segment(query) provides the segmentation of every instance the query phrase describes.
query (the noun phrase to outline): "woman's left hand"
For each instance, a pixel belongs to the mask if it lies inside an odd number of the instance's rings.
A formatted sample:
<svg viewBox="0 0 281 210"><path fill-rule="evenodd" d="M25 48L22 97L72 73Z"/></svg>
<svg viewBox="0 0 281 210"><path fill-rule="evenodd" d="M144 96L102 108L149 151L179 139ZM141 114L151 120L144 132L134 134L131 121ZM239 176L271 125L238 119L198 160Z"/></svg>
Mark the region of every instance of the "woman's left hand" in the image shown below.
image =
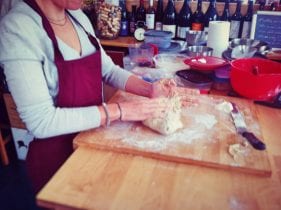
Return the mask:
<svg viewBox="0 0 281 210"><path fill-rule="evenodd" d="M177 87L176 82L172 79L162 79L158 81L157 81L152 84L151 98L162 97L171 97L176 95L181 97L183 106L185 106L191 104L197 103L196 96L200 94L200 91L196 89L194 89L183 87Z"/></svg>
<svg viewBox="0 0 281 210"><path fill-rule="evenodd" d="M162 79L157 81L152 84L151 98L162 97L170 97L175 95L182 96L187 96L192 95L192 96L201 94L200 93L200 91L196 89L194 89L183 87L177 87L177 86L176 82L172 79Z"/></svg>

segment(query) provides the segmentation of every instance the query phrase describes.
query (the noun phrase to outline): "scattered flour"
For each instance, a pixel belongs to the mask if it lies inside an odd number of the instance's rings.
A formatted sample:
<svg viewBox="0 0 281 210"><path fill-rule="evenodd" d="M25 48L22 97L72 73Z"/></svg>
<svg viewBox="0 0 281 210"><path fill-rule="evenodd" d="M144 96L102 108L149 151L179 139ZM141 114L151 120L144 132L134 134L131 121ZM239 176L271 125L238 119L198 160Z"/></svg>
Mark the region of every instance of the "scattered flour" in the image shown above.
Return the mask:
<svg viewBox="0 0 281 210"><path fill-rule="evenodd" d="M207 129L211 129L217 122L216 117L213 115L209 114L205 113L207 114L197 115L195 120L196 122L204 125Z"/></svg>
<svg viewBox="0 0 281 210"><path fill-rule="evenodd" d="M224 101L220 103L215 106L216 109L223 112L230 114L230 112L231 112L233 108L231 103L226 101Z"/></svg>
<svg viewBox="0 0 281 210"><path fill-rule="evenodd" d="M173 134L167 136L159 135L161 134L154 135L154 137L148 140L145 137L142 133L135 132L134 136L128 136L124 138L121 140L122 142L138 148L145 149L149 149L154 151L158 151L171 147L176 143L185 144L192 144L194 140L203 138L206 134L204 132L200 132L198 129L196 130L190 128L186 128L184 129L179 131Z"/></svg>

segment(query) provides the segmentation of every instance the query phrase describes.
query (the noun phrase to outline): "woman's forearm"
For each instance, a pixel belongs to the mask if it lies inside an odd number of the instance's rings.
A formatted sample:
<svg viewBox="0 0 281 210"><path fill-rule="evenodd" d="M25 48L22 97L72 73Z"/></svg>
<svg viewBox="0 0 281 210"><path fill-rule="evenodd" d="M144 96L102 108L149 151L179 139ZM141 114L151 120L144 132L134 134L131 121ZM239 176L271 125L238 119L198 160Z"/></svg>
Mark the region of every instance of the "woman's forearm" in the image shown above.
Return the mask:
<svg viewBox="0 0 281 210"><path fill-rule="evenodd" d="M147 82L141 79L134 75L131 75L128 79L125 86L125 90L128 92L138 95L147 97L151 97L152 91L152 83Z"/></svg>

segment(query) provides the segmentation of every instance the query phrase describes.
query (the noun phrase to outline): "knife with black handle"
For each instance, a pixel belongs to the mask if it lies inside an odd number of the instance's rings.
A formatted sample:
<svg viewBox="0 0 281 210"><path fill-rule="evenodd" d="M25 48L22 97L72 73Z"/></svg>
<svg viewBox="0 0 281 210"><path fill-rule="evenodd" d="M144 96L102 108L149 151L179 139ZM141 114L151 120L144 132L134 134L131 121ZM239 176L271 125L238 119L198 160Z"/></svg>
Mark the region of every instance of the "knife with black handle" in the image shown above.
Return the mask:
<svg viewBox="0 0 281 210"><path fill-rule="evenodd" d="M266 145L252 133L247 131L246 123L242 114L238 109L237 105L235 103L231 103L233 108L231 112L231 115L235 126L238 133L242 135L253 147L254 148L258 150L264 150L266 149Z"/></svg>

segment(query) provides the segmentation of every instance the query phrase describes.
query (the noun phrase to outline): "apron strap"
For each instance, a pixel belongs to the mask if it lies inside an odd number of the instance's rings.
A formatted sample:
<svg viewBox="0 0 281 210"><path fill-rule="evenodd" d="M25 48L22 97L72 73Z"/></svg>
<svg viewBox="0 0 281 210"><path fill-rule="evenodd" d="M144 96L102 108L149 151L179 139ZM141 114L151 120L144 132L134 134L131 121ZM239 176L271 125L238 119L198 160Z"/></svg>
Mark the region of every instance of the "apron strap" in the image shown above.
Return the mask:
<svg viewBox="0 0 281 210"><path fill-rule="evenodd" d="M91 36L91 32L90 34L79 21L67 10L66 9L67 14L73 19L75 23L79 25L84 31L87 35L92 44L94 45L97 50L100 50L100 45L99 45L97 40L92 34Z"/></svg>
<svg viewBox="0 0 281 210"><path fill-rule="evenodd" d="M35 0L24 0L26 3L40 15L42 19L42 23L44 28L47 33L53 44L55 56L55 59L61 60L65 60L64 59L59 49L57 40L54 32L47 18L36 2ZM82 28L87 35L92 44L95 46L96 50L100 50L100 46L96 38L93 36L87 31L85 29L79 22L70 12L66 10L67 14Z"/></svg>
<svg viewBox="0 0 281 210"><path fill-rule="evenodd" d="M25 2L41 16L42 20L42 22L43 26L47 33L49 37L52 41L54 49L55 57L63 60L64 59L59 49L58 44L56 39L55 34L48 20L38 5L35 0L25 0Z"/></svg>

